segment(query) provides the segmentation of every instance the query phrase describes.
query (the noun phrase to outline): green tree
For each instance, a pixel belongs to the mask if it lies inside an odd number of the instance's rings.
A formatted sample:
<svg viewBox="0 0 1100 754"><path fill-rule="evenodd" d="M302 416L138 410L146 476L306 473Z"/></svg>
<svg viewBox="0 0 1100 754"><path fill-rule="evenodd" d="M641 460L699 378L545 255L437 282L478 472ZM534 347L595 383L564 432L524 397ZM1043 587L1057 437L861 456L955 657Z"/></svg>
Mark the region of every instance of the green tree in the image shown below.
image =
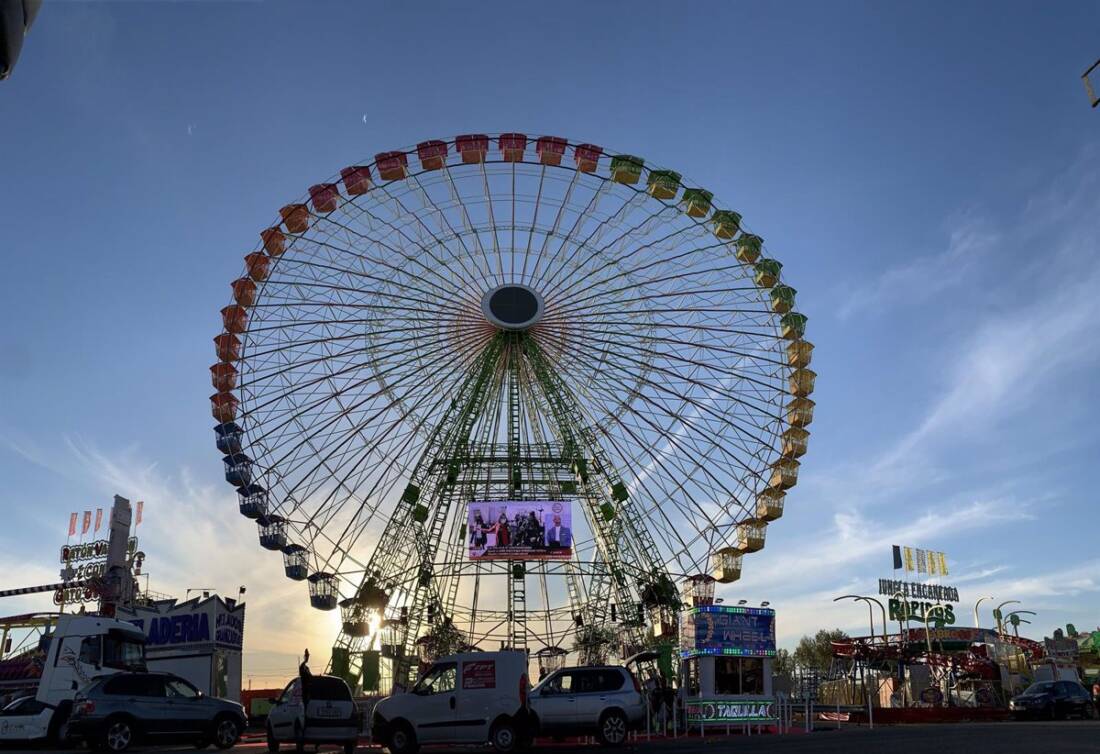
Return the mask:
<svg viewBox="0 0 1100 754"><path fill-rule="evenodd" d="M795 665L803 670L815 669L823 672L828 671L832 663L833 653L831 642L845 640L850 638L847 633L839 629L829 630L821 629L812 637L807 635L802 637L791 656Z"/></svg>
<svg viewBox="0 0 1100 754"><path fill-rule="evenodd" d="M778 680L782 680L786 682L785 688L789 689L795 676L795 664L791 652L783 648L778 648L772 664L773 676Z"/></svg>

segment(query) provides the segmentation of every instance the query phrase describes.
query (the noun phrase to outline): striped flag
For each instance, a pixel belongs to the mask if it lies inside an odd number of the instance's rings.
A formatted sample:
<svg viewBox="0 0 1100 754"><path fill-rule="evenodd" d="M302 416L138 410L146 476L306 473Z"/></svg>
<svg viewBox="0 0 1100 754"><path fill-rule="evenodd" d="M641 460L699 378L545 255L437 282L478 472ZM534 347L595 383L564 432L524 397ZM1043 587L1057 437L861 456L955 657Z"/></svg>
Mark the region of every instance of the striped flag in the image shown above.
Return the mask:
<svg viewBox="0 0 1100 754"><path fill-rule="evenodd" d="M92 514L90 510L83 512L82 528L81 533L82 536L86 534L89 530L91 526L92 518Z"/></svg>
<svg viewBox="0 0 1100 754"><path fill-rule="evenodd" d="M94 532L98 532L101 527L103 516L103 508L97 508L96 510L94 528Z"/></svg>
<svg viewBox="0 0 1100 754"><path fill-rule="evenodd" d="M138 501L136 504L136 510L135 527L141 524L142 520L143 508L143 501Z"/></svg>
<svg viewBox="0 0 1100 754"><path fill-rule="evenodd" d="M70 514L68 536L71 537L75 535L77 530L78 513L74 512Z"/></svg>
<svg viewBox="0 0 1100 754"><path fill-rule="evenodd" d="M916 564L918 573L927 573L927 566L926 551L918 548L916 551Z"/></svg>

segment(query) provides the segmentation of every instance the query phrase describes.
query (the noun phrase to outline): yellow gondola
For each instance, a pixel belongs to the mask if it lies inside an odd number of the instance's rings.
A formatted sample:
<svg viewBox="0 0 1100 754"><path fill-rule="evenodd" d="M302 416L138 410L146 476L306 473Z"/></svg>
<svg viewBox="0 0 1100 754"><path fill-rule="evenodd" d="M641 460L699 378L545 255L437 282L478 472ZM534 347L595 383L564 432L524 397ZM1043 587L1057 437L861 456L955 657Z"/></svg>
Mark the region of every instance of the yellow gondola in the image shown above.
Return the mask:
<svg viewBox="0 0 1100 754"><path fill-rule="evenodd" d="M711 557L712 565L712 576L720 583L731 583L736 581L740 578L742 566L742 556L735 548L723 548L713 553Z"/></svg>

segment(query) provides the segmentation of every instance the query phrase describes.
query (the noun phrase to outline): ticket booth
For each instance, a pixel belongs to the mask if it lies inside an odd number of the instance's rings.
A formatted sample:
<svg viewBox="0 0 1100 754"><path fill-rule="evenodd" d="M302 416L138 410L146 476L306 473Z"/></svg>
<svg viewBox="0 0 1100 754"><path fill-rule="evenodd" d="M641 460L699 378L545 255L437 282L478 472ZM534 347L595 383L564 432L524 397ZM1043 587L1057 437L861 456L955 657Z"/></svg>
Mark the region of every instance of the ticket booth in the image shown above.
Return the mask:
<svg viewBox="0 0 1100 754"><path fill-rule="evenodd" d="M690 726L758 724L773 722L777 717L772 688L772 667L775 655L775 613L773 609L717 605L705 605L686 609L681 618L681 691L683 695L686 723Z"/></svg>

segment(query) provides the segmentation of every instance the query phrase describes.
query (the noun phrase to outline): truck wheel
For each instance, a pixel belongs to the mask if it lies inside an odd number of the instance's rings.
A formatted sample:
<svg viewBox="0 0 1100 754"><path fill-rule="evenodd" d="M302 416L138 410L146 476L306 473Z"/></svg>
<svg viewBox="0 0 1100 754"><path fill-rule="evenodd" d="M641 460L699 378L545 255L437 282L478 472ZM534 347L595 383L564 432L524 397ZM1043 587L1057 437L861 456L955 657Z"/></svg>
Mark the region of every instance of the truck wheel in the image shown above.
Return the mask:
<svg viewBox="0 0 1100 754"><path fill-rule="evenodd" d="M61 703L55 712L51 717L47 732L47 743L52 748L59 748L65 746L67 734L68 724L71 708L71 703L66 701Z"/></svg>
<svg viewBox="0 0 1100 754"><path fill-rule="evenodd" d="M517 748L518 740L515 723L513 721L505 719L497 722L490 732L489 738L494 750L503 754L509 754Z"/></svg>
<svg viewBox="0 0 1100 754"><path fill-rule="evenodd" d="M416 754L419 748L415 735L411 727L406 723L401 722L394 725L386 744L391 754Z"/></svg>
<svg viewBox="0 0 1100 754"><path fill-rule="evenodd" d="M280 749L280 743L275 736L270 722L268 722L266 726L266 739L267 751L273 754L277 754Z"/></svg>
<svg viewBox="0 0 1100 754"><path fill-rule="evenodd" d="M627 740L628 724L625 716L620 710L610 710L604 714L600 720L597 738L603 746L620 746Z"/></svg>
<svg viewBox="0 0 1100 754"><path fill-rule="evenodd" d="M104 726L102 736L102 745L105 750L116 753L123 752L130 748L136 736L136 731L134 725L128 718L120 717L114 717L107 720Z"/></svg>

